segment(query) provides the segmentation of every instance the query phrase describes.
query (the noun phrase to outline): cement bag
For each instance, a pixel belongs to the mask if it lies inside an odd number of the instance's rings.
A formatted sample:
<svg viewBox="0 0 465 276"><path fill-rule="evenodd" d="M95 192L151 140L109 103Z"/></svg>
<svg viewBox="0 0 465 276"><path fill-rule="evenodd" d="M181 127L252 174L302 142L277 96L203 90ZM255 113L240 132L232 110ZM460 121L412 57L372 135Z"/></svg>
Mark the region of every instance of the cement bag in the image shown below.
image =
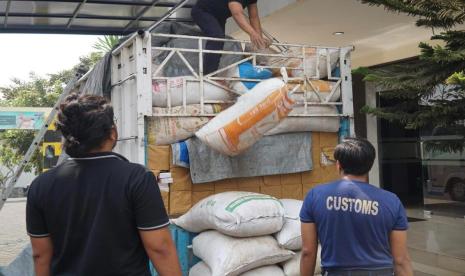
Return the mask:
<svg viewBox="0 0 465 276"><path fill-rule="evenodd" d="M187 105L185 110L180 106L171 108L171 113L174 114L186 114L185 113L193 115L192 117L161 117L151 116L147 118L147 130L148 140L150 144L161 145L167 145L175 143L175 142L184 140L194 135L196 131L209 122L210 118L197 116L200 114L200 105ZM216 114L226 108L225 105L214 104L216 105L204 105L204 112L207 114ZM153 114L168 114L168 109L166 108L152 108Z"/></svg>
<svg viewBox="0 0 465 276"><path fill-rule="evenodd" d="M273 78L260 83L249 92L239 97L238 101L232 106L218 115L196 133L196 136L203 142L212 148L222 153L230 156L234 156L239 154L251 146L256 142L268 131L276 126L281 120L285 118L292 109L294 102L290 97L290 93L287 87L283 81L276 78Z"/></svg>
<svg viewBox="0 0 465 276"><path fill-rule="evenodd" d="M198 233L210 229L214 229L228 235L236 237L247 237L265 235L275 233L282 228L284 221L284 209L280 201L272 196L249 192L226 192L212 195L202 200L193 206L187 213L172 221L177 225L188 231Z"/></svg>
<svg viewBox="0 0 465 276"><path fill-rule="evenodd" d="M171 92L171 107L182 106L183 102L183 90L184 80L186 80L186 104L188 105L200 103L200 87L199 82L195 81L188 77L177 77L173 78L169 78L166 80L152 80L152 105L155 107L168 107L168 88ZM206 101L210 100L215 101L232 101L237 97L232 93L228 92L222 88L207 82L204 82L204 100Z"/></svg>
<svg viewBox="0 0 465 276"><path fill-rule="evenodd" d="M203 260L211 270L211 276L234 276L259 267L280 263L291 258L294 254L293 252L280 248L275 239L271 236L265 236L245 238L236 238L224 235L216 231L207 231L201 233L193 239L193 254Z"/></svg>
<svg viewBox="0 0 465 276"><path fill-rule="evenodd" d="M251 270L241 274L239 275L243 276L285 276L283 269L276 265L268 265L270 266L265 266L254 269ZM211 272L209 268L205 263L201 261L192 267L189 272L189 276L212 276Z"/></svg>
<svg viewBox="0 0 465 276"><path fill-rule="evenodd" d="M322 49L310 48L306 49L306 77L317 77L317 60L319 60L318 66L319 70L319 78L326 78L328 75L327 59L329 51L329 54L331 70L335 69L339 59L339 49ZM292 77L304 77L304 71L302 70L293 69L291 72ZM302 67L302 60L294 61L287 65L295 68Z"/></svg>
<svg viewBox="0 0 465 276"><path fill-rule="evenodd" d="M292 96L296 103L303 103L306 98L306 102L335 102L339 100L341 96L341 92L340 85L336 86L337 83L335 82L320 80L311 80L308 84L304 85L300 85L298 89ZM304 93L305 90L308 91L306 96ZM316 91L320 94L318 95L312 91ZM330 93L334 90L334 93Z"/></svg>
<svg viewBox="0 0 465 276"><path fill-rule="evenodd" d="M282 264L285 276L300 276L300 267L301 251L299 251L289 260L283 263ZM321 275L321 247L318 247L318 249L315 268L314 275Z"/></svg>
<svg viewBox="0 0 465 276"><path fill-rule="evenodd" d="M284 217L285 217L283 228L279 232L274 235L277 240L279 245L285 249L294 250L301 250L302 246L301 225L299 215L302 207L303 201L299 200L291 199L282 199L280 200L284 207L285 213Z"/></svg>
<svg viewBox="0 0 465 276"><path fill-rule="evenodd" d="M305 110L305 106L298 106L293 109L289 116L282 120L277 126L270 130L265 134L266 136L279 134L283 133L304 132L338 132L340 125L340 121L339 117L292 117L292 115L297 114L304 114ZM333 106L312 106L308 105L307 110L308 114L312 114L337 115L338 113L337 108Z"/></svg>

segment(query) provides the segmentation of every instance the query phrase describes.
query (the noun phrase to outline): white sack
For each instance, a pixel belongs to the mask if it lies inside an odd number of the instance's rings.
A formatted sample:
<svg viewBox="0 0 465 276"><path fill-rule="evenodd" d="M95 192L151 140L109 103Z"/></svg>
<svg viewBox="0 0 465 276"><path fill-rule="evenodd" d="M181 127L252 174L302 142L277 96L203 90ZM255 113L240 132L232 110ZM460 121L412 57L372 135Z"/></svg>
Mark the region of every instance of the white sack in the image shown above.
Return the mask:
<svg viewBox="0 0 465 276"><path fill-rule="evenodd" d="M275 236L280 246L286 249L293 250L301 250L302 246L301 228L300 217L300 211L302 207L303 201L299 200L291 199L281 199L285 212L285 218L283 227Z"/></svg>
<svg viewBox="0 0 465 276"><path fill-rule="evenodd" d="M168 107L168 95L167 90L170 89L171 97L171 106L183 106L183 80L186 80L186 103L187 105L200 103L200 86L198 81L192 81L192 78L188 77L176 77L165 80L152 80L152 105L156 107ZM207 82L204 82L204 101L233 101L237 96L229 92L222 88Z"/></svg>
<svg viewBox="0 0 465 276"><path fill-rule="evenodd" d="M340 125L340 118L332 116L322 117L292 117L293 114L304 114L305 107L301 106L296 106L289 114L289 116L282 120L277 126L270 130L265 134L266 136L279 134L283 133L302 132L338 132ZM333 106L308 106L307 109L308 114L318 114L337 115L338 113L337 108Z"/></svg>
<svg viewBox="0 0 465 276"><path fill-rule="evenodd" d="M242 274L239 275L243 276L285 276L284 272L283 271L279 266L275 265L271 265L267 266L261 267L254 269L253 269ZM189 276L212 276L211 272L209 268L205 263L201 261L192 267L189 272Z"/></svg>
<svg viewBox="0 0 465 276"><path fill-rule="evenodd" d="M285 276L300 276L300 267L301 251L299 251L289 260L283 263L282 264ZM321 275L321 247L318 247L318 249L315 268L314 275Z"/></svg>
<svg viewBox="0 0 465 276"><path fill-rule="evenodd" d="M266 236L247 238L235 238L224 235L216 231L207 231L201 233L193 239L193 251L194 255L202 259L211 270L211 276L235 276L258 267L280 263L291 258L294 254L293 252L280 248L275 239L271 236Z"/></svg>
<svg viewBox="0 0 465 276"><path fill-rule="evenodd" d="M234 156L239 154L251 146L256 142L268 131L277 125L292 110L293 102L290 98L289 91L283 81L277 78L273 78L260 83L247 93L239 97L238 101L232 106L218 115L196 133L196 136L203 142L212 148L226 155Z"/></svg>
<svg viewBox="0 0 465 276"><path fill-rule="evenodd" d="M341 94L341 90L340 85L336 86L337 82L326 81L322 80L310 80L308 85L304 86L300 85L298 90L291 97L298 103L302 103L306 100L308 102L336 102L340 100ZM305 94L304 92L305 90L309 91ZM319 92L318 94L314 92L313 91ZM331 93L334 89L334 93Z"/></svg>
<svg viewBox="0 0 465 276"><path fill-rule="evenodd" d="M150 144L161 145L169 145L192 137L201 127L209 122L211 118L207 117L196 116L200 114L200 105L188 105L184 111L184 107L180 106L171 108L171 114L190 114L195 116L190 117L158 117L154 116L148 117L147 124L147 133ZM204 107L204 113L209 114L214 114L219 112L225 108L223 105L214 105L206 104ZM167 114L168 110L167 108L162 108L156 107L152 109L153 114Z"/></svg>
<svg viewBox="0 0 465 276"><path fill-rule="evenodd" d="M195 204L185 215L173 220L173 223L188 231L198 233L210 229L214 229L231 236L238 237L247 237L265 235L275 233L282 228L284 220L284 209L280 201L272 196L250 192L226 192L210 196Z"/></svg>
<svg viewBox="0 0 465 276"><path fill-rule="evenodd" d="M335 49L319 49L317 50L313 48L307 48L306 51L306 59L305 63L306 67L306 77L312 77L325 78L328 76L327 57L329 51L330 63L330 72L336 67L339 57L339 50ZM304 70L297 70L293 69L291 75L294 77L304 77ZM302 67L300 60L297 64L293 64L293 67ZM317 74L317 67L319 70L319 77ZM318 68L317 65L317 60L319 59Z"/></svg>

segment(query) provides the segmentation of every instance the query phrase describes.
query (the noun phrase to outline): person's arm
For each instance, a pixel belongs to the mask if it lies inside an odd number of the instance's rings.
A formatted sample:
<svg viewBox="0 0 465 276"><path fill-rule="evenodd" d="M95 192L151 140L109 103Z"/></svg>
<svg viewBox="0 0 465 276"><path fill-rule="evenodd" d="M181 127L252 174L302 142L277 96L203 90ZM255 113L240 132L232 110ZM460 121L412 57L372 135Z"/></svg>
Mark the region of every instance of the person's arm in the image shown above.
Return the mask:
<svg viewBox="0 0 465 276"><path fill-rule="evenodd" d="M182 276L182 274L174 243L173 243L170 232L168 227L164 227L156 230L144 231L139 231L144 247L152 263L160 276Z"/></svg>
<svg viewBox="0 0 465 276"><path fill-rule="evenodd" d="M258 11L258 7L256 3L255 3L248 6L249 20L251 25L256 32L261 36L263 36L262 27L261 29L261 24Z"/></svg>
<svg viewBox="0 0 465 276"><path fill-rule="evenodd" d="M47 276L51 275L50 270L53 253L53 246L52 241L50 237L46 237L36 238L31 237L32 253L33 260L34 264L35 276Z"/></svg>
<svg viewBox="0 0 465 276"><path fill-rule="evenodd" d="M134 175L131 187L131 198L136 225L144 247L147 253L160 276L182 276L181 270L175 247L171 238L170 232L168 227L170 223L164 206L163 201L159 187L155 177L152 172L148 171L138 172Z"/></svg>
<svg viewBox="0 0 465 276"><path fill-rule="evenodd" d="M317 230L315 223L307 223L301 222L302 243L302 247L300 265L300 276L307 276L314 275L318 246Z"/></svg>
<svg viewBox="0 0 465 276"><path fill-rule="evenodd" d="M242 5L238 2L234 1L230 1L232 2L229 2L228 6L231 12L232 16L241 29L249 35L252 42L258 49L266 47L266 42L263 38L261 33L257 32L247 19L244 14L244 11ZM258 12L257 15L258 17Z"/></svg>
<svg viewBox="0 0 465 276"><path fill-rule="evenodd" d="M396 276L413 276L413 271L410 258L407 247L407 231L403 230L401 231L397 230L393 230L390 235L390 239L391 253L393 257L394 263L394 270Z"/></svg>

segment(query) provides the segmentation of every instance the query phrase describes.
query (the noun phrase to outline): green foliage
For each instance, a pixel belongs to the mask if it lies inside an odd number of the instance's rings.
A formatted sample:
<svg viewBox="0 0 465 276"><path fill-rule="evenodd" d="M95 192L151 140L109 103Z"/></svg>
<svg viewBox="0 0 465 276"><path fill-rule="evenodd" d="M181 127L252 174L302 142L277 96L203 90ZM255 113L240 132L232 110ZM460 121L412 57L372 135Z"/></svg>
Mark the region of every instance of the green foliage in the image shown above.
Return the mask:
<svg viewBox="0 0 465 276"><path fill-rule="evenodd" d="M119 43L121 36L113 35L107 35L109 36L105 36L102 38L98 38L98 41L94 44L93 48L97 50L100 53L104 54L111 51L115 46Z"/></svg>
<svg viewBox="0 0 465 276"><path fill-rule="evenodd" d="M7 87L0 87L0 93L3 97L0 101L0 106L15 107L53 107L68 81L72 78L78 67L82 67L88 70L103 57L100 53L93 52L86 56L80 57L80 63L71 69L62 71L42 77L31 72L29 80L13 79L11 85ZM5 131L0 131L0 159L3 169L0 173L0 186L5 185L7 180L12 176L14 168L17 166L28 149L34 138L36 131L32 130L7 130ZM42 171L42 158L38 150L33 156L31 160L30 165L25 168L26 172L33 172L38 173Z"/></svg>
<svg viewBox="0 0 465 276"><path fill-rule="evenodd" d="M398 122L409 129L433 129L442 128L455 130L454 134L465 137L465 127L461 127L465 118L465 30L452 30L451 28L465 22L465 0L361 0L362 3L379 6L384 6L387 10L399 12L419 17L416 25L437 28L447 28L441 34L432 36L432 40L443 42L435 46L423 42L418 45L421 52L419 57L410 61L375 69L361 68L353 71L364 75L366 81L374 82L382 91L381 96L396 103L388 107L379 108L373 107L364 107L362 111L374 115L392 122ZM461 151L465 146L465 139L452 141L436 141L426 146L431 149Z"/></svg>

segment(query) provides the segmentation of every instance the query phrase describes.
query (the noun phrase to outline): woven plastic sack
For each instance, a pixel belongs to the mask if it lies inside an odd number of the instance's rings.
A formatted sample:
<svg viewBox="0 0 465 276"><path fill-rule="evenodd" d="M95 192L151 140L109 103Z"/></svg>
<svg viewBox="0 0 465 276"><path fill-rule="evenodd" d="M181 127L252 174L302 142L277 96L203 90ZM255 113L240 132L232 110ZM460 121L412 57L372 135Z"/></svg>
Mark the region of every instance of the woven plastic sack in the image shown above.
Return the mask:
<svg viewBox="0 0 465 276"><path fill-rule="evenodd" d="M302 248L301 225L299 215L302 207L303 201L299 200L291 199L281 199L285 212L285 218L283 228L274 235L277 240L279 245L286 249L293 250L299 250Z"/></svg>
<svg viewBox="0 0 465 276"><path fill-rule="evenodd" d="M301 251L299 251L289 260L283 263L282 264L284 272L286 276L300 276L300 269ZM316 259L314 275L321 275L321 258L320 260L321 253L321 249L322 248L318 247L317 257Z"/></svg>
<svg viewBox="0 0 465 276"><path fill-rule="evenodd" d="M262 82L257 85L249 92L241 96L235 104L226 110L222 112L196 133L196 136L203 142L212 148L224 154L231 156L237 155L247 149L260 139L265 133L276 126L281 120L285 118L292 109L294 102L290 97L291 93L285 83L281 79L273 78Z"/></svg>
<svg viewBox="0 0 465 276"><path fill-rule="evenodd" d="M282 268L276 265L271 265L267 266L261 267L254 269L253 269L244 273L240 274L242 276L285 276L284 272L283 272ZM209 267L205 263L201 261L192 267L189 272L189 276L210 276L212 275Z"/></svg>
<svg viewBox="0 0 465 276"><path fill-rule="evenodd" d="M185 86L185 100L187 105L198 104L200 103L201 96L200 91L200 86L198 81L192 81L192 77L176 77L172 78L169 78L165 80L152 80L152 105L155 107L168 107L168 99L170 102L171 107L182 106L184 97L183 91ZM208 82L204 82L204 101L231 101L235 99L236 95L218 86ZM168 89L172 97L168 98Z"/></svg>
<svg viewBox="0 0 465 276"><path fill-rule="evenodd" d="M259 267L280 263L291 258L294 254L293 252L280 248L275 239L271 236L265 236L246 238L236 238L227 236L216 231L207 231L200 234L193 239L193 254L203 260L211 270L211 276L235 276Z"/></svg>
<svg viewBox="0 0 465 276"><path fill-rule="evenodd" d="M210 229L214 229L228 235L236 237L247 237L265 235L278 232L282 228L284 221L284 209L281 202L277 199L271 196L252 192L226 192L209 196L196 204L185 214L172 222L190 232L198 233Z"/></svg>

